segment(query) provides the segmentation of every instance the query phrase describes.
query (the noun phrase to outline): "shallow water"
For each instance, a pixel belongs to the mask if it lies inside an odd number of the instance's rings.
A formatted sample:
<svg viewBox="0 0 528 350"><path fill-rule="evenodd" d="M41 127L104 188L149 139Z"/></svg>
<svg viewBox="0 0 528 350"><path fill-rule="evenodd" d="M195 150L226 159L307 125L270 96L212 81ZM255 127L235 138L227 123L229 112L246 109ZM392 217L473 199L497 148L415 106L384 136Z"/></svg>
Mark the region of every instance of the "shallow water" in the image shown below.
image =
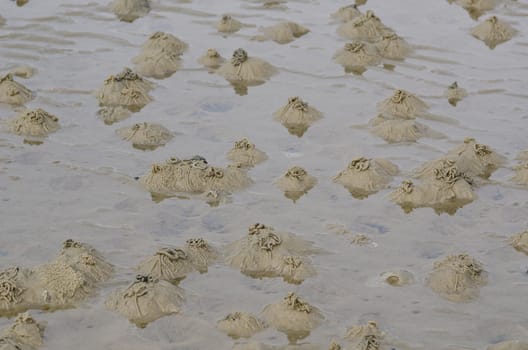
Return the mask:
<svg viewBox="0 0 528 350"><path fill-rule="evenodd" d="M362 76L346 74L331 56L347 42L335 33L337 25L329 16L347 1L288 1L285 9L256 9L259 3L240 0L210 1L155 1L149 15L132 23L118 22L104 0L85 3L61 0L31 1L23 8L4 0L0 13L7 21L0 29L0 72L25 63L39 70L32 79L16 79L38 94L26 107L40 107L57 116L63 127L37 146L25 144L20 136L0 132L0 268L16 265L31 266L50 260L68 237L91 244L116 265L117 275L78 309L48 313L34 311L35 319L48 321L44 349L229 349L234 341L215 329L215 322L234 310L256 313L293 290L323 311L326 321L303 341L328 346L331 339L343 336L347 327L374 319L380 327L403 342L423 349L444 349L452 345L481 349L497 341L528 338L526 295L528 290L528 258L508 245L505 238L527 228L528 192L510 183L515 154L528 148L526 140L528 72L528 4L524 1L505 0L492 14L512 23L519 32L515 38L491 50L468 33L477 24L464 9L441 0L368 1L362 10L371 9L390 27L415 47L414 55L391 70L370 67ZM181 314L163 318L141 330L103 306L105 297L117 287L125 287L135 276L134 266L163 245L182 245L188 237L201 236L220 246L246 235L248 225L259 222L302 235L330 253L312 258L319 275L298 286L285 284L281 278L254 280L220 263L204 275L192 274L181 283L188 297ZM476 189L478 199L451 216L424 207L407 214L387 199L390 188L359 201L331 179L356 156L387 157L406 172L445 153L469 135L507 156L510 162L491 177L494 183ZM156 204L134 179L149 170L150 164L172 156L185 157L201 154L212 164L227 164L226 155L234 142L245 135L270 157L249 172L256 184L235 195L231 203L212 208L200 199L166 199ZM142 43L156 30L172 33L190 45L183 57L183 69L158 84L151 94L155 100L127 120L108 126L96 115L98 105L95 93L106 77L131 65ZM358 126L376 115L376 103L391 95L394 88L403 88L420 96L431 105L430 113L458 120L459 125L424 120L420 121L449 137L440 140L424 139L415 144L388 144ZM435 261L447 254L467 252L483 263L490 279L475 302L456 304L441 298L423 284ZM202 68L196 61L211 46L227 58L238 46L278 67L281 72L263 85L250 87L247 96L236 95L230 83ZM272 114L296 94L326 114L299 139L272 118ZM139 151L115 135L115 129L145 121L159 123L178 134L165 146L152 151ZM292 165L299 165L318 178L318 185L294 203L271 183ZM259 29L282 20L296 21L312 32L287 45L249 40ZM401 268L413 272L416 283L399 288L375 283L380 273ZM245 23L257 25L225 37L215 32L214 23L225 12ZM377 243L365 246L350 245L351 235L337 235L327 228L329 224L341 224L353 233L366 233ZM442 94L455 79L470 95L453 107ZM286 336L269 329L253 338L267 343L287 344ZM16 109L0 104L1 122L16 115ZM1 318L0 329L13 321ZM392 187L398 186L404 175L393 180Z"/></svg>

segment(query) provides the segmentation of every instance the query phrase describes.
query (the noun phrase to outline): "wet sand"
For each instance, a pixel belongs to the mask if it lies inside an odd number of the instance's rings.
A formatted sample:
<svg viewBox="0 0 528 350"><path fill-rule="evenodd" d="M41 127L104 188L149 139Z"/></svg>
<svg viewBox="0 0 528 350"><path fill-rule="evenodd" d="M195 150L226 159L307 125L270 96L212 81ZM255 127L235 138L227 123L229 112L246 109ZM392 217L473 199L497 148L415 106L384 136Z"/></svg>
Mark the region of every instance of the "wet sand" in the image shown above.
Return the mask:
<svg viewBox="0 0 528 350"><path fill-rule="evenodd" d="M21 136L0 132L0 268L44 264L67 238L89 243L114 265L116 274L79 308L49 313L33 310L30 314L47 323L43 349L230 349L235 341L216 329L216 321L239 309L257 315L264 306L278 301L293 290L321 310L325 320L302 341L327 347L332 339L339 339L349 326L376 321L382 330L417 348L444 349L454 346L481 349L501 341L528 338L525 304L528 281L526 255L510 247L508 237L526 230L527 190L510 182L517 153L528 148L526 141L527 64L528 50L528 7L521 1L507 0L475 22L462 7L440 0L368 1L360 10L370 9L413 47L413 53L391 70L373 66L361 75L345 74L341 66L332 61L332 55L347 42L336 33L338 24L329 15L351 2L288 1L281 8L258 9L260 2L227 0L223 2L162 0L153 3L149 14L130 23L118 21L105 0L81 4L66 0L30 1L23 8L7 0L0 13L7 23L0 27L0 75L22 64L38 69L30 79L15 78L36 95L25 107L43 109L60 118L61 128L47 136L41 145L25 144ZM114 290L126 288L135 277L137 263L163 246L183 246L188 238L201 236L217 247L239 239L253 222L265 222L314 242L328 253L310 258L318 274L295 287L279 278L252 279L221 263L211 265L206 274L191 273L179 286L185 290L186 299L177 315L163 317L140 330L119 314L106 309L103 302ZM508 158L506 166L493 173L490 183L475 188L477 199L452 215L435 213L431 208L419 208L407 214L387 196L422 163L443 156L470 136ZM269 159L248 172L254 183L246 190L232 194L232 202L213 207L199 199L168 198L157 204L135 179L155 162L174 156L189 158L199 153L216 166L227 166L226 154L241 137L248 137ZM99 108L96 93L105 78L130 66L145 41L156 31L171 33L190 45L181 58L181 68L168 79L154 80L153 101L125 120L108 126L96 115ZM377 115L376 104L397 89L413 91L429 105L428 113L458 121L458 126L420 118L420 122L448 137L443 139L423 138L412 144L390 144L355 125L364 124ZM436 261L465 251L482 263L490 279L473 302L459 304L443 299L424 284ZM264 84L249 87L246 96L237 95L227 80L206 70L196 60L212 47L228 59L239 46L276 67L280 71ZM362 200L354 199L346 188L332 182L332 177L357 155L391 160L401 171L386 188ZM325 115L298 138L272 118L290 96L301 96ZM114 133L119 128L141 122L158 123L179 134L165 146L148 152L133 148ZM272 182L295 164L300 164L319 180L310 192L292 203ZM513 25L519 34L492 50L469 33L473 27L493 14ZM286 45L249 40L263 28L286 20L311 28L309 33ZM396 288L387 284L370 285L369 280L395 268L412 272L415 283ZM211 25L225 12L244 23L257 25L224 37ZM445 88L456 80L469 94L453 108L444 96ZM270 328L251 338L267 344L287 345L287 337ZM367 235L377 244L355 245L349 241L358 232ZM12 106L0 104L1 123L19 113ZM337 235L326 228L330 224L343 225L351 234ZM14 319L0 318L0 330L9 326Z"/></svg>

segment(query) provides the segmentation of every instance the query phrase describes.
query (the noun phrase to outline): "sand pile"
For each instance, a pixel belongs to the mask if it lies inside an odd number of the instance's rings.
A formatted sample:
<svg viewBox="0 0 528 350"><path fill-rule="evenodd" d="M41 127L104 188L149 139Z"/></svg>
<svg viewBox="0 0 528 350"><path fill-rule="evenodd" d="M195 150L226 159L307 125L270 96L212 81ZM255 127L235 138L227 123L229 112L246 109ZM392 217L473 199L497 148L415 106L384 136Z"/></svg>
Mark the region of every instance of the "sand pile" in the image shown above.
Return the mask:
<svg viewBox="0 0 528 350"><path fill-rule="evenodd" d="M137 123L130 127L124 127L116 130L116 132L123 140L130 141L133 147L142 150L153 150L164 145L173 138L174 134L160 124L143 122L144 123Z"/></svg>
<svg viewBox="0 0 528 350"><path fill-rule="evenodd" d="M471 34L478 39L484 42L489 48L494 49L496 46L509 40L516 34L516 30L507 23L500 21L496 16L492 16L483 22L472 29Z"/></svg>
<svg viewBox="0 0 528 350"><path fill-rule="evenodd" d="M138 275L133 283L125 289L116 291L109 295L105 302L107 308L116 312L127 318L139 327L144 327L149 323L167 315L178 313L183 302L183 290L167 281L155 279L150 276Z"/></svg>
<svg viewBox="0 0 528 350"><path fill-rule="evenodd" d="M233 33L238 31L242 28L243 24L229 15L223 15L220 20L216 23L216 27L219 32L224 33Z"/></svg>
<svg viewBox="0 0 528 350"><path fill-rule="evenodd" d="M349 39L370 42L375 42L384 35L393 33L392 29L386 27L376 15L370 9L366 13L342 24L338 28L338 34Z"/></svg>
<svg viewBox="0 0 528 350"><path fill-rule="evenodd" d="M180 57L187 48L187 44L171 34L160 32L156 32L151 35L147 41L142 47L140 54L133 59L137 72L147 77L162 79L170 76L178 70L181 65Z"/></svg>
<svg viewBox="0 0 528 350"><path fill-rule="evenodd" d="M373 44L377 51L380 56L387 59L394 60L403 60L410 54L412 50L409 44L401 37L394 33L389 32L389 33L384 34L377 40Z"/></svg>
<svg viewBox="0 0 528 350"><path fill-rule="evenodd" d="M28 313L20 313L17 317L12 325L8 328L0 332L0 349L5 350L33 350L38 348L43 345L43 335L45 328L44 324L39 323Z"/></svg>
<svg viewBox="0 0 528 350"><path fill-rule="evenodd" d="M262 151L256 148L255 144L251 143L247 138L243 138L235 142L234 147L228 152L227 159L244 167L250 168L264 161L268 158L266 154Z"/></svg>
<svg viewBox="0 0 528 350"><path fill-rule="evenodd" d="M262 317L270 326L287 335L290 342L294 342L300 339L307 337L313 329L317 328L323 321L324 317L319 309L311 305L291 291L283 300L277 303L268 305L262 310Z"/></svg>
<svg viewBox="0 0 528 350"><path fill-rule="evenodd" d="M390 196L391 200L401 206L405 212L410 212L413 208L426 207L434 208L438 213L445 212L453 214L460 208L467 204L472 202L476 197L473 191L473 179L462 172L453 161L443 161L426 170L431 173L423 177L423 182L417 186L410 180L405 180L399 188L392 192Z"/></svg>
<svg viewBox="0 0 528 350"><path fill-rule="evenodd" d="M265 38L270 39L277 43L281 44L285 44L289 43L302 36L309 33L309 29L306 28L296 23L292 22L282 22L272 26L266 27L261 29L263 33Z"/></svg>
<svg viewBox="0 0 528 350"><path fill-rule="evenodd" d="M340 8L334 13L330 16L342 22L347 22L356 18L362 15L361 11L359 10L357 5L355 4L351 4Z"/></svg>
<svg viewBox="0 0 528 350"><path fill-rule="evenodd" d="M451 255L440 261L434 263L434 269L430 274L427 280L427 284L432 290L448 300L458 302L470 301L478 296L479 288L487 283L487 274L484 270L482 264L467 254L459 254L457 255Z"/></svg>
<svg viewBox="0 0 528 350"><path fill-rule="evenodd" d="M315 186L317 182L317 179L309 174L306 170L297 166L295 166L290 168L280 177L276 180L274 182L277 187L284 192L285 197L291 199L295 202L297 200Z"/></svg>
<svg viewBox="0 0 528 350"><path fill-rule="evenodd" d="M428 105L418 97L411 93L404 90L399 89L394 91L392 96L378 103L377 107L380 113L385 115L392 116L404 119L413 119L423 113L428 109Z"/></svg>
<svg viewBox="0 0 528 350"><path fill-rule="evenodd" d="M409 142L415 142L424 137L435 138L440 138L444 137L442 134L433 130L427 126L413 119L405 119L388 116L381 114L369 121L369 125L371 126L370 132L390 143Z"/></svg>
<svg viewBox="0 0 528 350"><path fill-rule="evenodd" d="M21 113L15 118L8 120L8 128L10 132L24 137L30 143L41 143L41 140L49 134L59 129L60 127L57 117L47 112L40 108L33 110L27 110Z"/></svg>
<svg viewBox="0 0 528 350"><path fill-rule="evenodd" d="M235 50L230 60L223 63L216 73L222 76L227 80L233 83L253 85L260 84L264 82L277 72L276 68L264 60L257 58L248 56L247 52L243 49L240 48Z"/></svg>
<svg viewBox="0 0 528 350"><path fill-rule="evenodd" d="M141 109L153 99L147 94L152 90L153 86L152 83L144 79L129 68L125 68L122 72L116 75L112 75L105 79L103 87L98 91L98 99L101 107L122 107L136 113Z"/></svg>
<svg viewBox="0 0 528 350"><path fill-rule="evenodd" d="M145 16L150 12L150 0L114 0L111 5L111 9L114 14L122 21L127 22L132 22L138 18Z"/></svg>
<svg viewBox="0 0 528 350"><path fill-rule="evenodd" d="M300 137L303 135L312 124L323 117L323 113L311 106L300 98L296 96L289 98L287 104L278 109L274 114L274 118L287 128L290 134Z"/></svg>
<svg viewBox="0 0 528 350"><path fill-rule="evenodd" d="M299 284L305 279L315 275L316 273L306 255L316 254L319 250L314 247L312 242L306 241L290 233L277 231L272 227L257 223L249 227L248 234L244 237L228 245L225 250L226 263L230 266L239 270L244 274L254 278L273 277L282 277L287 282L295 284Z"/></svg>
<svg viewBox="0 0 528 350"><path fill-rule="evenodd" d="M398 167L389 161L381 158L375 159L368 159L364 157L360 157L352 160L347 167L347 168L337 174L333 179L333 181L342 185L349 190L351 194L354 198L361 199L365 198L374 193L386 187L392 179L399 171Z"/></svg>
<svg viewBox="0 0 528 350"><path fill-rule="evenodd" d="M343 66L346 72L361 74L365 71L367 66L375 66L381 63L382 58L379 54L378 49L372 44L357 41L353 41L345 44L343 49L338 50L334 56L335 61Z"/></svg>
<svg viewBox="0 0 528 350"><path fill-rule="evenodd" d="M150 172L143 176L139 179L140 183L149 191L156 194L167 196L173 196L179 193L204 193L211 190L218 190L227 192L231 192L244 189L252 183L245 170L235 165L229 165L225 168L215 167L208 164L204 157L196 156L189 159L180 159L175 157L171 158L164 163L152 165Z"/></svg>
<svg viewBox="0 0 528 350"><path fill-rule="evenodd" d="M33 99L34 97L31 91L21 84L17 82L13 79L13 74L10 73L0 78L0 103L5 103L15 105L23 105Z"/></svg>
<svg viewBox="0 0 528 350"><path fill-rule="evenodd" d="M68 240L63 243L63 248L58 256L50 262L29 269L17 267L11 267L0 272L0 314L12 314L30 309L42 309L49 310L73 307L94 293L99 283L108 279L113 271L112 265L105 261L101 254L87 244L76 242L72 240Z"/></svg>
<svg viewBox="0 0 528 350"><path fill-rule="evenodd" d="M460 101L467 96L467 91L464 89L459 87L457 82L455 80L455 82L448 86L445 95L447 97L448 101L451 105L456 106L459 101Z"/></svg>
<svg viewBox="0 0 528 350"><path fill-rule="evenodd" d="M384 272L380 275L381 279L386 283L392 286L399 287L411 284L414 282L414 277L412 273L408 271L404 270L396 270Z"/></svg>
<svg viewBox="0 0 528 350"><path fill-rule="evenodd" d="M225 61L225 60L216 49L210 48L209 48L203 56L202 56L198 59L198 63L199 63L206 67L206 68L215 69L219 68Z"/></svg>
<svg viewBox="0 0 528 350"><path fill-rule="evenodd" d="M528 230L526 231L525 231L515 235L511 238L510 243L514 249L515 248L518 251L522 252L528 255Z"/></svg>
<svg viewBox="0 0 528 350"><path fill-rule="evenodd" d="M250 337L266 328L267 326L264 322L253 315L245 312L235 312L228 314L224 319L217 321L217 329L218 329L234 339L245 338L250 338Z"/></svg>
<svg viewBox="0 0 528 350"><path fill-rule="evenodd" d="M528 161L524 161L515 166L513 169L515 171L515 175L510 179L517 184L525 186L528 186Z"/></svg>

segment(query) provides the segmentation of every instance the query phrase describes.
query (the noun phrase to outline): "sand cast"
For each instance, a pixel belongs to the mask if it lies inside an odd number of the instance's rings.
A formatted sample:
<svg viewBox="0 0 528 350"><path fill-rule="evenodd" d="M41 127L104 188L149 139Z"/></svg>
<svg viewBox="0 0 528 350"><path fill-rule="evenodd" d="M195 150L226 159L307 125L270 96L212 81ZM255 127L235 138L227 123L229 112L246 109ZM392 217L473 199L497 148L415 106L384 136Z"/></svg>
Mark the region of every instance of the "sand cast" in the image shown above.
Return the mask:
<svg viewBox="0 0 528 350"><path fill-rule="evenodd" d="M289 169L279 178L274 182L277 187L283 191L286 197L291 199L295 201L305 194L316 185L317 179L309 174L306 170L298 166L294 166Z"/></svg>
<svg viewBox="0 0 528 350"><path fill-rule="evenodd" d="M141 53L147 53L162 50L172 53L176 55L180 55L184 53L188 48L188 44L184 42L172 34L158 31L152 34L149 38L142 46Z"/></svg>
<svg viewBox="0 0 528 350"><path fill-rule="evenodd" d="M513 236L510 241L511 246L514 248L518 251L522 252L528 255L528 230L523 232L522 232Z"/></svg>
<svg viewBox="0 0 528 350"><path fill-rule="evenodd" d="M382 35L373 45L377 48L378 54L384 58L392 60L403 60L412 52L410 45L401 37L394 33L388 33Z"/></svg>
<svg viewBox="0 0 528 350"><path fill-rule="evenodd" d="M217 322L217 329L225 333L229 336L235 339L244 338L249 338L255 334L261 331L267 327L265 323L253 315L245 312L234 312L229 314L224 318Z"/></svg>
<svg viewBox="0 0 528 350"><path fill-rule="evenodd" d="M498 153L490 147L476 142L475 138L465 138L463 144L449 151L446 156L447 159L454 159L460 171L471 177L480 177L486 179L490 177L492 173L504 164L506 160L506 158Z"/></svg>
<svg viewBox="0 0 528 350"><path fill-rule="evenodd" d="M8 125L10 132L21 136L41 138L46 136L50 133L59 129L60 127L57 117L47 112L40 108L33 110L28 110L20 114L15 118L8 121Z"/></svg>
<svg viewBox="0 0 528 350"><path fill-rule="evenodd" d="M212 190L219 190L229 192L243 189L249 186L252 182L248 176L246 171L235 165L230 165L225 168L214 167L208 164L205 158L198 156L188 159L180 159L175 157L171 158L164 163L152 165L150 172L143 176L139 179L140 183L150 192L162 195L171 196L184 192L189 193L202 193Z"/></svg>
<svg viewBox="0 0 528 350"><path fill-rule="evenodd" d="M319 309L311 305L294 293L290 292L283 300L277 303L268 305L262 310L262 316L269 325L281 332L287 334L289 339L293 341L307 337L313 329L317 328L325 318Z"/></svg>
<svg viewBox="0 0 528 350"><path fill-rule="evenodd" d="M8 74L0 78L0 103L5 103L15 105L23 105L33 99L33 95L31 91L21 84L15 81L12 74Z"/></svg>
<svg viewBox="0 0 528 350"><path fill-rule="evenodd" d="M297 38L309 33L309 29L306 28L296 23L292 22L282 22L275 25L268 27L262 28L262 33L263 31L265 37L270 39L277 43L282 44L286 44L291 42Z"/></svg>
<svg viewBox="0 0 528 350"><path fill-rule="evenodd" d="M323 117L323 113L310 105L299 97L295 96L296 97L290 97L285 105L280 108L273 114L275 119L283 124L291 134L301 137L308 128L316 121Z"/></svg>
<svg viewBox="0 0 528 350"><path fill-rule="evenodd" d="M332 17L337 19L342 22L346 22L351 20L362 15L361 11L359 10L357 5L356 4L352 4L339 8L336 12L331 15Z"/></svg>
<svg viewBox="0 0 528 350"><path fill-rule="evenodd" d="M239 31L242 27L243 26L241 22L233 18L232 16L228 15L223 15L220 20L216 23L216 27L219 32L224 33L233 33Z"/></svg>
<svg viewBox="0 0 528 350"><path fill-rule="evenodd" d="M364 72L366 66L374 66L379 64L382 59L378 52L377 48L372 44L355 41L354 42L346 43L343 49L340 49L334 56L334 60L345 68L345 71L360 74Z"/></svg>
<svg viewBox="0 0 528 350"><path fill-rule="evenodd" d="M138 111L153 99L147 94L152 90L153 86L152 83L144 79L129 68L125 68L122 72L116 75L112 75L105 79L103 86L98 93L98 99L101 106L106 106L115 107L120 106L128 109L134 112Z"/></svg>
<svg viewBox="0 0 528 350"><path fill-rule="evenodd" d="M185 247L185 251L190 262L193 268L201 273L207 272L210 264L218 259L220 255L216 248L210 245L205 239L201 238L191 238L186 241Z"/></svg>
<svg viewBox="0 0 528 350"><path fill-rule="evenodd" d="M484 270L482 264L472 257L466 254L460 254L456 255L451 255L440 261L434 263L434 269L430 274L427 280L427 284L432 290L448 300L457 302L470 301L478 296L479 288L487 283L487 274Z"/></svg>
<svg viewBox="0 0 528 350"><path fill-rule="evenodd" d="M161 248L152 256L143 261L138 265L137 270L140 275L150 276L154 279L167 281L171 283L175 283L186 277L186 275L194 270L194 267L189 256L183 249L175 248Z"/></svg>
<svg viewBox="0 0 528 350"><path fill-rule="evenodd" d="M164 145L173 138L173 133L160 124L143 122L144 123L137 123L130 127L124 127L115 131L123 140L130 141L134 148L145 150L151 150Z"/></svg>
<svg viewBox="0 0 528 350"><path fill-rule="evenodd" d="M392 96L380 102L377 106L380 113L406 119L413 119L426 111L428 107L426 103L413 94L400 89L399 90L395 90Z"/></svg>
<svg viewBox="0 0 528 350"><path fill-rule="evenodd" d="M121 106L102 106L97 113L101 118L106 125L111 125L122 120L129 118L133 114L130 110Z"/></svg>
<svg viewBox="0 0 528 350"><path fill-rule="evenodd" d="M165 49L162 49L154 51L141 53L141 54L133 59L136 71L144 76L159 79L163 79L169 77L179 69L181 65L181 61L179 55Z"/></svg>
<svg viewBox="0 0 528 350"><path fill-rule="evenodd" d="M393 271L388 271L380 274L381 279L386 283L392 286L399 287L414 283L414 277L412 273L408 271L404 270L395 270Z"/></svg>
<svg viewBox="0 0 528 350"><path fill-rule="evenodd" d="M20 313L11 326L0 333L0 349L5 350L33 350L38 348L43 345L45 325L38 322L28 313Z"/></svg>
<svg viewBox="0 0 528 350"><path fill-rule="evenodd" d="M225 60L216 49L209 48L204 55L201 56L198 60L198 62L207 68L216 69L220 67L225 61Z"/></svg>
<svg viewBox="0 0 528 350"><path fill-rule="evenodd" d="M369 9L366 13L340 25L338 29L338 34L349 39L371 42L375 42L382 36L393 32L390 28L386 27L376 15Z"/></svg>
<svg viewBox="0 0 528 350"><path fill-rule="evenodd" d="M287 282L294 283L299 283L306 278L314 275L313 270L308 260L302 258L307 255L316 253L320 250L313 246L312 242L306 241L290 233L277 231L272 227L257 223L249 227L248 232L246 236L228 245L225 249L226 263L232 267L240 270L242 273L255 278L282 276Z"/></svg>
<svg viewBox="0 0 528 350"><path fill-rule="evenodd" d="M239 164L245 167L251 167L264 161L267 159L267 155L262 151L256 148L254 144L250 142L247 138L243 138L235 142L234 147L228 152L227 159L231 161Z"/></svg>
<svg viewBox="0 0 528 350"><path fill-rule="evenodd" d="M386 187L392 179L399 171L398 167L389 161L384 159L369 159L361 157L352 160L347 167L333 178L333 181L342 185L349 190L353 197L360 199L365 198L374 193Z"/></svg>
<svg viewBox="0 0 528 350"><path fill-rule="evenodd" d="M167 281L154 279L150 276L137 275L136 281L124 290L118 290L109 295L105 302L106 307L124 316L139 327L144 327L149 323L167 315L178 313L183 300L183 290Z"/></svg>
<svg viewBox="0 0 528 350"><path fill-rule="evenodd" d="M472 29L471 34L478 39L482 41L489 47L492 49L496 47L497 45L505 42L509 40L513 37L516 32L516 30L507 23L500 21L496 16L492 16L483 22Z"/></svg>
<svg viewBox="0 0 528 350"><path fill-rule="evenodd" d="M238 48L240 49L235 50L232 57L229 61L224 62L217 72L220 75L231 82L238 83L261 83L269 79L273 75L277 73L277 69L267 62L258 58L250 57L244 49Z"/></svg>
<svg viewBox="0 0 528 350"><path fill-rule="evenodd" d="M515 183L521 185L528 186L528 161L525 161L515 166L513 169L515 171L515 175L510 179Z"/></svg>
<svg viewBox="0 0 528 350"><path fill-rule="evenodd" d="M132 22L138 18L145 16L150 12L150 4L149 0L114 0L111 5L111 9L114 14L122 21L128 22Z"/></svg>
<svg viewBox="0 0 528 350"><path fill-rule="evenodd" d="M449 103L454 106L456 106L459 101L460 101L467 96L467 91L464 89L459 87L457 82L455 80L455 82L448 86L448 87L445 94L447 98Z"/></svg>
<svg viewBox="0 0 528 350"><path fill-rule="evenodd" d="M390 143L407 142L415 142L424 137L437 138L443 137L442 134L431 129L427 126L412 119L405 119L390 117L384 115L380 115L370 121L369 123L372 127L369 132L381 138Z"/></svg>

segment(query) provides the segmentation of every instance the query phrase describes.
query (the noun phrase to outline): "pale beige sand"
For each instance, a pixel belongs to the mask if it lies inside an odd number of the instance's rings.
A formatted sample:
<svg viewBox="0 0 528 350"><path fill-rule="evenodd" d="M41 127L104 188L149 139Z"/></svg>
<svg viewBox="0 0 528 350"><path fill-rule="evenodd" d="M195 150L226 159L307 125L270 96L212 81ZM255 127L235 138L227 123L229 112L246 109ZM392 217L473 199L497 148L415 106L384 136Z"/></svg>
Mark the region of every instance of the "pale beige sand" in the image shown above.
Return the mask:
<svg viewBox="0 0 528 350"><path fill-rule="evenodd" d="M255 334L263 330L267 327L265 323L252 314L244 312L234 312L229 314L223 319L218 321L216 328L225 333L229 336L235 339L244 338L249 338Z"/></svg>
<svg viewBox="0 0 528 350"><path fill-rule="evenodd" d="M15 118L8 121L9 131L20 136L31 137L43 137L59 129L60 127L57 117L39 108L34 110L28 110L20 114Z"/></svg>
<svg viewBox="0 0 528 350"><path fill-rule="evenodd" d="M17 82L13 79L13 75L10 73L0 78L0 103L5 103L15 105L23 105L28 102L34 98L33 93L23 85Z"/></svg>
<svg viewBox="0 0 528 350"><path fill-rule="evenodd" d="M255 144L251 143L247 138L243 138L235 142L234 147L230 150L227 156L227 159L240 165L244 167L252 167L264 161L268 158L266 154L262 151L256 148Z"/></svg>
<svg viewBox="0 0 528 350"><path fill-rule="evenodd" d="M143 122L144 123L137 123L130 127L124 127L116 130L116 132L123 140L130 141L135 148L146 150L151 150L164 145L174 137L173 133L160 124Z"/></svg>
<svg viewBox="0 0 528 350"><path fill-rule="evenodd" d="M496 47L496 46L509 40L516 34L516 30L512 26L507 23L500 21L496 16L492 16L472 29L471 34L478 39L482 41L489 47L492 49Z"/></svg>
<svg viewBox="0 0 528 350"><path fill-rule="evenodd" d="M44 342L44 337L45 323L38 323L30 314L26 312L18 315L14 322L10 327L3 330L0 334L0 348L3 350L33 350L42 346Z"/></svg>
<svg viewBox="0 0 528 350"><path fill-rule="evenodd" d="M111 5L111 9L114 14L122 21L128 22L132 22L138 18L145 16L150 12L150 4L149 0L114 0Z"/></svg>

